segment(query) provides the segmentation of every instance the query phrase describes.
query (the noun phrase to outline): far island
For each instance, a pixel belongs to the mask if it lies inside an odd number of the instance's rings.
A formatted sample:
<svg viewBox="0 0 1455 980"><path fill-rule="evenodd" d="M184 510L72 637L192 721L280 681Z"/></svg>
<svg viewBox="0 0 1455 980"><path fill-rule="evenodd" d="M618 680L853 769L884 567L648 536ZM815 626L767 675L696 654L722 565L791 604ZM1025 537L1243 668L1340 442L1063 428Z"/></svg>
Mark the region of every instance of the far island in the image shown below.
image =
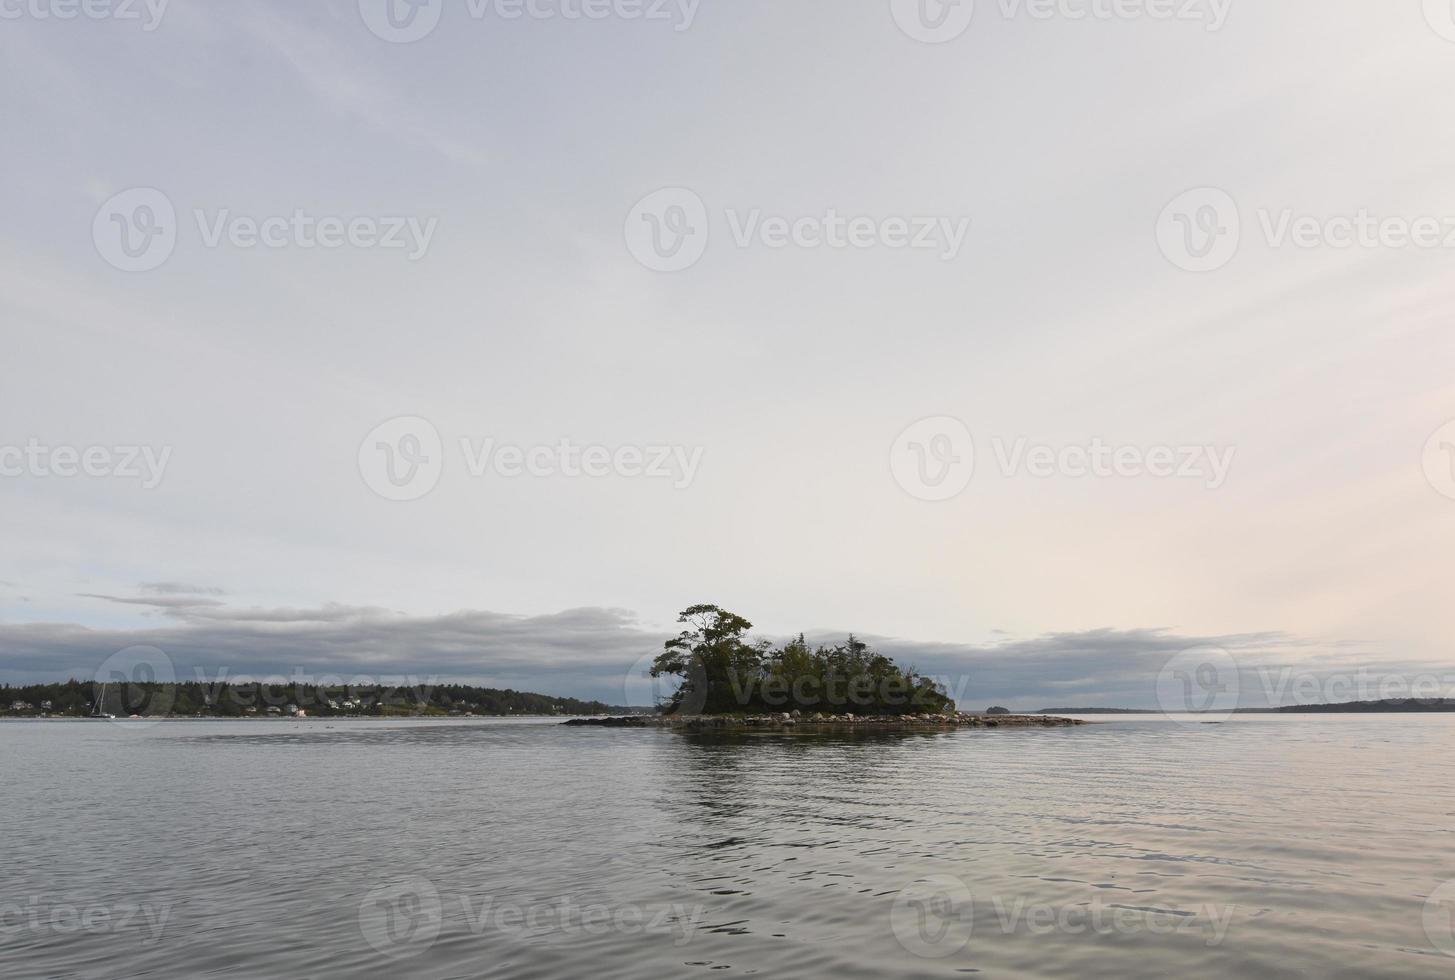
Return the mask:
<svg viewBox="0 0 1455 980"><path fill-rule="evenodd" d="M842 645L811 647L802 634L780 645L748 638L753 625L743 617L706 603L683 610L677 621L688 627L667 642L649 672L653 678L675 678L678 687L653 710L621 717L572 719L565 725L632 728L660 727L689 730L734 729L867 728L1051 727L1083 724L1076 720L1040 715L1014 715L999 707L984 713L961 712L940 683L875 652L851 634Z"/></svg>

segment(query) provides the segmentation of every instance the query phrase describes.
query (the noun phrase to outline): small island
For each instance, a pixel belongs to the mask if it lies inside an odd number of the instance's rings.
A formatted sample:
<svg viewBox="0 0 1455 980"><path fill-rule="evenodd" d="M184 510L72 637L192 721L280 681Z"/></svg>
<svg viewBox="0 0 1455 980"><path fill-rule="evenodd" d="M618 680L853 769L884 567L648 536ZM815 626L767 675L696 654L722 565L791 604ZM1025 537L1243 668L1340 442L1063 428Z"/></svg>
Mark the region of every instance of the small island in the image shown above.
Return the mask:
<svg viewBox="0 0 1455 980"><path fill-rule="evenodd" d="M752 622L714 605L702 604L683 610L677 621L688 628L666 642L650 671L652 678L675 677L678 688L651 711L618 717L573 719L564 725L627 728L667 728L693 731L743 729L748 730L1051 727L1083 724L1076 720L1041 715L1020 717L998 707L984 714L961 712L941 684L874 651L851 634L844 643L812 648L801 634L776 648L770 641L749 639Z"/></svg>

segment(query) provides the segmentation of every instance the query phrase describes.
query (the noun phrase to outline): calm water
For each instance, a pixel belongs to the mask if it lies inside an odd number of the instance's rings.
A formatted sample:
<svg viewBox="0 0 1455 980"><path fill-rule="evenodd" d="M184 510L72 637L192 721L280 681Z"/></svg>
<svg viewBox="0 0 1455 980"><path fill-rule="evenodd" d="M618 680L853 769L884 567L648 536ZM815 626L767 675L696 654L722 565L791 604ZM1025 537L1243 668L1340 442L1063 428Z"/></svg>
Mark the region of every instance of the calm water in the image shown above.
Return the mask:
<svg viewBox="0 0 1455 980"><path fill-rule="evenodd" d="M1455 976L1454 905L1425 900L1455 873L1455 717L1242 718L1222 725L1181 726L1164 720L1111 721L1078 729L848 737L676 735L662 732L566 729L546 723L279 722L126 724L45 722L0 724L0 973L7 977L553 977L730 976L1280 977Z"/></svg>

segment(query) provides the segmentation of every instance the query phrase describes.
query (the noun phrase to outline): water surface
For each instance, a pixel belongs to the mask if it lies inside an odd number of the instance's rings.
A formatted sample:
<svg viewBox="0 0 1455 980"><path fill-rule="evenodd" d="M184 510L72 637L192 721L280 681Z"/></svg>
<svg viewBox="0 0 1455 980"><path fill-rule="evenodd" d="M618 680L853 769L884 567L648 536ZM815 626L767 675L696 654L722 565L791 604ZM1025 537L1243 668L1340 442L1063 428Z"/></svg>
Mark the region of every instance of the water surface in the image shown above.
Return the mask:
<svg viewBox="0 0 1455 980"><path fill-rule="evenodd" d="M427 722L24 722L0 724L0 970L6 977L357 977L399 973L420 977L703 976L1338 977L1455 975L1451 909L1427 898L1455 874L1455 716L1251 717L1216 725L1180 725L1161 718L1101 718L1082 729L862 735L682 735L658 731L563 728L545 721Z"/></svg>

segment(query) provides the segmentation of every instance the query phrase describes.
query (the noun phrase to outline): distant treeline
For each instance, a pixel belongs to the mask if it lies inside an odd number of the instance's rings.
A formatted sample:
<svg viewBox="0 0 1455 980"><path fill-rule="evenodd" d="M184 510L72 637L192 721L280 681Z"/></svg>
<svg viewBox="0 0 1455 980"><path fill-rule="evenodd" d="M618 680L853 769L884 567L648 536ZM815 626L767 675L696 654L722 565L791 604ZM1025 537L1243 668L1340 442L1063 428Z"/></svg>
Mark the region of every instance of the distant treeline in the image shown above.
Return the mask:
<svg viewBox="0 0 1455 980"><path fill-rule="evenodd" d="M1455 699L1397 699L1261 708L1238 708L1234 713L1243 714L1296 713L1378 713L1401 712L1442 712L1455 711ZM1036 713L1057 715L1078 714L1159 714L1164 713L1153 709L1096 708L1056 708L1040 710Z"/></svg>
<svg viewBox="0 0 1455 980"><path fill-rule="evenodd" d="M301 711L313 716L507 715L592 715L624 710L600 702L464 685L318 685L291 682L283 683L249 682L107 683L103 701L101 683L73 680L64 682L23 686L0 686L0 715L23 716L53 715L83 717L95 714L235 718L291 714Z"/></svg>
<svg viewBox="0 0 1455 980"><path fill-rule="evenodd" d="M1444 712L1455 711L1455 699L1436 698L1432 699L1393 699L1313 705L1303 705L1282 707L1278 709L1279 713L1378 713L1401 712Z"/></svg>

